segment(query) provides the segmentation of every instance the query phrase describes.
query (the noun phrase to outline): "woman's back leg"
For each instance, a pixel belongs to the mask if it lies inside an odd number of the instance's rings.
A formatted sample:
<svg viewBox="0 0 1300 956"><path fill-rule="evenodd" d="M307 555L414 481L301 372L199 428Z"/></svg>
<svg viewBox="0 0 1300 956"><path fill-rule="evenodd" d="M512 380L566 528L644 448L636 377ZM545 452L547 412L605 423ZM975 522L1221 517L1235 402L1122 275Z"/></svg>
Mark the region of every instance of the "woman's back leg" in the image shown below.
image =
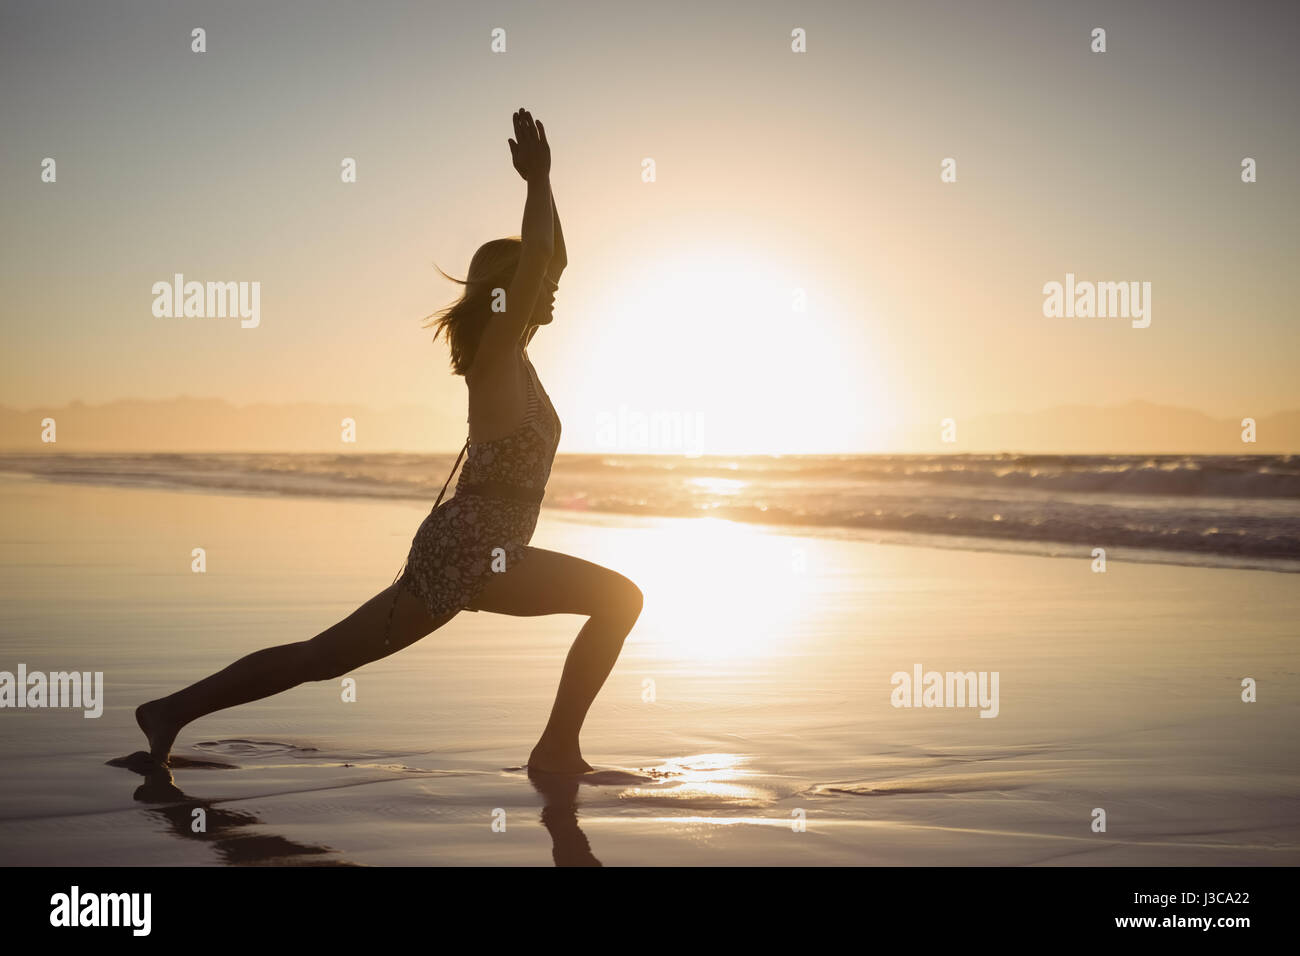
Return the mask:
<svg viewBox="0 0 1300 956"><path fill-rule="evenodd" d="M247 655L220 671L172 695L142 704L136 711L137 722L148 738L151 756L159 763L165 762L177 733L189 722L216 711L271 696L305 682L333 679L409 645L430 633L446 621L435 621L415 596L396 583L368 600L349 616L312 639L263 649ZM388 645L384 644L390 611L392 616Z"/></svg>

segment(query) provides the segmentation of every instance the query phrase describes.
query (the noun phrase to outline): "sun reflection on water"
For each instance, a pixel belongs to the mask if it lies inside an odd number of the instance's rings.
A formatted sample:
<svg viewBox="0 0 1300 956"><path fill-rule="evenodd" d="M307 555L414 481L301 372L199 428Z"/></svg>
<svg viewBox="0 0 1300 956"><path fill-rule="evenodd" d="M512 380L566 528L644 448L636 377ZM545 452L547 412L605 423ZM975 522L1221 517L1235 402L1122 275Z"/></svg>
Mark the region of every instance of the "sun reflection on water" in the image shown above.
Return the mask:
<svg viewBox="0 0 1300 956"><path fill-rule="evenodd" d="M821 545L810 539L796 538L721 519L699 518L669 522L643 539L630 574L646 595L645 607L637 629L638 641L656 641L663 657L695 660L752 658L778 652L789 640L798 619L808 606L809 570Z"/></svg>
<svg viewBox="0 0 1300 956"><path fill-rule="evenodd" d="M742 766L751 758L742 754L710 753L677 758L643 770L658 781L655 785L629 787L621 793L622 799L646 799L671 805L694 806L752 807L766 804L771 797L766 791L746 781L756 775Z"/></svg>
<svg viewBox="0 0 1300 956"><path fill-rule="evenodd" d="M724 495L734 495L747 486L748 482L742 480L712 477L696 477L689 480L686 484L693 490L698 490L713 494Z"/></svg>

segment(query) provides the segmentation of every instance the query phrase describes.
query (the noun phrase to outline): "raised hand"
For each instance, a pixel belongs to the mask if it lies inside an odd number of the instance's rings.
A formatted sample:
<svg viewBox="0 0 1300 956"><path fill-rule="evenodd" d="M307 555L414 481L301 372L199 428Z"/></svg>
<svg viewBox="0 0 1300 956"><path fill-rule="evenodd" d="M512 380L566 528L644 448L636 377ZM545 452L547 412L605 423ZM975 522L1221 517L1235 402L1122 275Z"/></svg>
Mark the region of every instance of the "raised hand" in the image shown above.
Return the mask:
<svg viewBox="0 0 1300 956"><path fill-rule="evenodd" d="M544 125L539 121L535 121L529 112L521 108L512 115L515 138L508 140L514 167L525 181L544 180L549 176L551 161L550 148L546 137Z"/></svg>

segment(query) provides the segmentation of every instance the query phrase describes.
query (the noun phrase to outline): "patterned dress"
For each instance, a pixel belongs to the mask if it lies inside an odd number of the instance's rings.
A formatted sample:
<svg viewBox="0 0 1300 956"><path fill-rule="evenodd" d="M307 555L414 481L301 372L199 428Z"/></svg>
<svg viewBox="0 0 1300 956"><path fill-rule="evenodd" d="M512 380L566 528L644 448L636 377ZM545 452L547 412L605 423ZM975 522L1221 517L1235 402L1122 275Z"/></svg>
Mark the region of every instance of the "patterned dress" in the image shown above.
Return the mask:
<svg viewBox="0 0 1300 956"><path fill-rule="evenodd" d="M440 625L464 609L476 610L472 602L492 574L508 571L526 559L561 432L561 422L525 353L528 405L524 420L513 432L499 439L466 444L468 452L453 498L436 505L416 531L399 584L421 601L428 612Z"/></svg>

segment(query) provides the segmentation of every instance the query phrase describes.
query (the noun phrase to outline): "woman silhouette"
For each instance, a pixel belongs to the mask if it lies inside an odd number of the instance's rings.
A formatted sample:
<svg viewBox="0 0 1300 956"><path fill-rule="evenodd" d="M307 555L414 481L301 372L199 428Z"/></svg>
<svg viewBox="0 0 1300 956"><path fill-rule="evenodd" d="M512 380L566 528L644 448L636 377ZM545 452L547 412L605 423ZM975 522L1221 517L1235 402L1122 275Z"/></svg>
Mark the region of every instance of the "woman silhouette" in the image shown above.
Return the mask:
<svg viewBox="0 0 1300 956"><path fill-rule="evenodd" d="M433 321L450 346L453 371L467 382L469 413L464 467L453 497L443 504L442 495L416 533L399 579L344 619L312 639L259 650L175 694L142 704L135 713L155 763L165 764L178 731L191 722L215 711L267 697L305 682L333 679L391 654L430 634L465 609L519 616L574 614L588 616L569 652L548 723L528 759L529 772L580 773L592 770L580 754L579 733L590 705L609 674L642 607L642 592L623 575L581 559L529 546L560 434L560 422L525 351L536 329L551 322L558 278L568 261L550 186L550 150L543 125L522 108L513 115L515 137L509 141L514 167L528 184L520 238L490 240L473 255L462 297Z"/></svg>

